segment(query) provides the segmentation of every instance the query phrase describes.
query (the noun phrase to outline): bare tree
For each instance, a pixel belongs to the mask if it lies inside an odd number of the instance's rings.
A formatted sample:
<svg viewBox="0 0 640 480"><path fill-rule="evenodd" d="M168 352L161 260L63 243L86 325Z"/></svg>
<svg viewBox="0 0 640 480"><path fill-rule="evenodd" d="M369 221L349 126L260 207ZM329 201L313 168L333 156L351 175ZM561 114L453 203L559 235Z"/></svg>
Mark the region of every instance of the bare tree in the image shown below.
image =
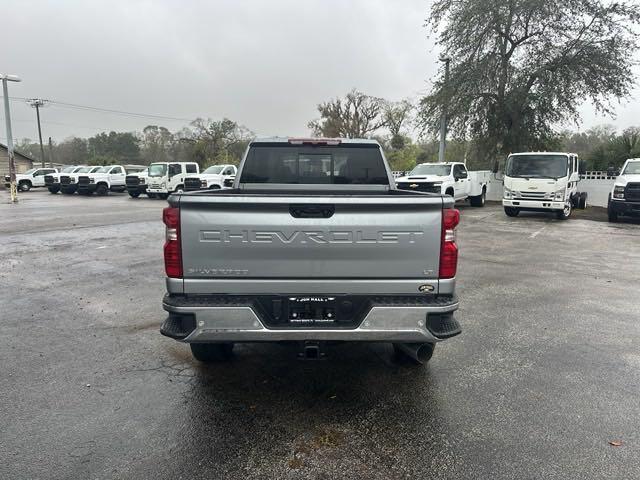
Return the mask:
<svg viewBox="0 0 640 480"><path fill-rule="evenodd" d="M367 95L354 89L343 98L337 98L318 105L318 110L321 118L309 122L308 127L313 131L314 135L329 137L364 138L369 137L378 130L386 126L386 121L383 114L385 103L383 99Z"/></svg>

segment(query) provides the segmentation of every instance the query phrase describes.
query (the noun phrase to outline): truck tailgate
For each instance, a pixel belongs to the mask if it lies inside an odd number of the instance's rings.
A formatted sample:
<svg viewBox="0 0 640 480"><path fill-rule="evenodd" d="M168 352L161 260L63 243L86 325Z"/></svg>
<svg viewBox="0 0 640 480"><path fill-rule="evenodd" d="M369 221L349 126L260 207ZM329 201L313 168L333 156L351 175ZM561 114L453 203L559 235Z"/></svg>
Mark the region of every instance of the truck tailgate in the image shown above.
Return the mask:
<svg viewBox="0 0 640 480"><path fill-rule="evenodd" d="M208 195L184 195L180 197L182 257L185 282L189 279L309 279L438 279L443 201L441 197L421 195L324 195L320 197L291 195L264 196L241 194L212 194Z"/></svg>

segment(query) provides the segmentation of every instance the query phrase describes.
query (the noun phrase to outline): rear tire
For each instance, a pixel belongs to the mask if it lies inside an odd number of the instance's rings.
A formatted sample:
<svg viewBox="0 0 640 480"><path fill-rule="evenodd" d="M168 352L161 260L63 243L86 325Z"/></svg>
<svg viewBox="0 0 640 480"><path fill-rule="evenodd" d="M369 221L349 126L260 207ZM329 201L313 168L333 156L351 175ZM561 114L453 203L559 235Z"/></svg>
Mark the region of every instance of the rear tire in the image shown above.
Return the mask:
<svg viewBox="0 0 640 480"><path fill-rule="evenodd" d="M516 217L519 215L520 211L518 208L510 207L504 207L505 214L509 217Z"/></svg>
<svg viewBox="0 0 640 480"><path fill-rule="evenodd" d="M229 360L233 355L233 351L234 343L191 343L190 346L192 352L192 356L197 360L204 363L211 363Z"/></svg>
<svg viewBox="0 0 640 480"><path fill-rule="evenodd" d="M582 192L579 194L578 207L576 208L581 209L586 209L587 207L587 192Z"/></svg>
<svg viewBox="0 0 640 480"><path fill-rule="evenodd" d="M486 191L483 187L482 195L470 197L470 202L471 206L476 207L484 207L486 199Z"/></svg>
<svg viewBox="0 0 640 480"><path fill-rule="evenodd" d="M618 213L612 209L611 200L611 196L609 196L608 207L608 221L611 223L616 223L618 220Z"/></svg>
<svg viewBox="0 0 640 480"><path fill-rule="evenodd" d="M59 188L51 187L48 188L48 189L51 194L57 194L60 190Z"/></svg>
<svg viewBox="0 0 640 480"><path fill-rule="evenodd" d="M134 198L138 198L140 196L140 192L129 192L130 197Z"/></svg>

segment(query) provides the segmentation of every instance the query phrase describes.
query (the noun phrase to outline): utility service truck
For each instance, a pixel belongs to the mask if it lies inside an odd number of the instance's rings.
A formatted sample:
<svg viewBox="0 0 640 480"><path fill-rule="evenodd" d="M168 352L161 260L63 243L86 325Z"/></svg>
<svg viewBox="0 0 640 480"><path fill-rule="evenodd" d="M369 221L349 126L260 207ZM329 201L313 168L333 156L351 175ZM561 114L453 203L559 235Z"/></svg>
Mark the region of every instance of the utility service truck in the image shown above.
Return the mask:
<svg viewBox="0 0 640 480"><path fill-rule="evenodd" d="M32 188L45 186L45 175L58 173L58 168L34 168L22 173L16 175L16 182L18 190L25 192L30 190ZM10 176L6 175L4 178L5 182L5 187L10 188Z"/></svg>
<svg viewBox="0 0 640 480"><path fill-rule="evenodd" d="M207 168L200 174L186 177L184 183L185 191L190 191L206 189L214 189L230 188L225 186L225 181L234 179L237 172L236 165L214 165Z"/></svg>
<svg viewBox="0 0 640 480"><path fill-rule="evenodd" d="M45 175L44 180L46 186L50 193L55 194L60 193L60 177L65 174L74 173L78 172L87 166L69 166L65 167L58 173L52 173Z"/></svg>
<svg viewBox="0 0 640 480"><path fill-rule="evenodd" d="M540 152L514 153L508 157L504 174L504 182L503 205L506 216L515 217L522 211L554 212L558 219L565 220L569 218L573 208L586 209L587 199L587 193L579 191L580 173L580 162L577 154L569 153Z"/></svg>
<svg viewBox="0 0 640 480"><path fill-rule="evenodd" d="M151 198L157 197L165 200L172 193L180 193L184 192L184 182L186 177L190 174L199 174L199 165L194 162L157 162L149 165L148 172L146 193Z"/></svg>
<svg viewBox="0 0 640 480"><path fill-rule="evenodd" d="M296 342L304 359L321 358L326 342L391 342L399 355L418 363L429 361L437 343L461 333L453 312L459 307L455 291L458 251L455 231L460 218L452 196L397 189L379 144L373 140L272 138L251 141L231 190L208 190L171 195L162 216L167 232L164 250L167 292L162 303L168 315L160 330L164 335L189 344L195 359L206 362L227 358L236 342Z"/></svg>
<svg viewBox="0 0 640 480"><path fill-rule="evenodd" d="M486 171L468 171L464 163L451 162L453 163L426 163L417 165L408 175L396 179L396 184L398 189L434 193L451 196L456 201L464 201L469 199L471 206L482 207L485 203L489 178L492 172Z"/></svg>
<svg viewBox="0 0 640 480"><path fill-rule="evenodd" d="M608 200L608 218L610 222L617 222L619 216L640 216L640 158L626 160L619 176L616 179Z"/></svg>

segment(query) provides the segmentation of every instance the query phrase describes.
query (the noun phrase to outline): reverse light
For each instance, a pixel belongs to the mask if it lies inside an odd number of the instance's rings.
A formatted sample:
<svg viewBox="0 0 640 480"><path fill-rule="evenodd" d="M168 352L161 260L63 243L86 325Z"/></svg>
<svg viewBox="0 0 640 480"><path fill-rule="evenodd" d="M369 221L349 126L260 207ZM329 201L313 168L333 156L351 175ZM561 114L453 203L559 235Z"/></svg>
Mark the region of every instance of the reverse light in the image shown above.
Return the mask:
<svg viewBox="0 0 640 480"><path fill-rule="evenodd" d="M180 230L180 218L179 209L175 207L166 207L163 211L163 222L166 227L166 240L164 248L165 271L167 276L171 278L182 278L183 274L181 253Z"/></svg>
<svg viewBox="0 0 640 480"><path fill-rule="evenodd" d="M444 209L442 220L442 234L440 260L439 275L439 279L450 279L455 277L457 272L458 250L456 242L456 228L460 220L460 212L456 209Z"/></svg>
<svg viewBox="0 0 640 480"><path fill-rule="evenodd" d="M624 199L625 197L625 187L623 186L616 186L614 187L613 198L620 199Z"/></svg>

